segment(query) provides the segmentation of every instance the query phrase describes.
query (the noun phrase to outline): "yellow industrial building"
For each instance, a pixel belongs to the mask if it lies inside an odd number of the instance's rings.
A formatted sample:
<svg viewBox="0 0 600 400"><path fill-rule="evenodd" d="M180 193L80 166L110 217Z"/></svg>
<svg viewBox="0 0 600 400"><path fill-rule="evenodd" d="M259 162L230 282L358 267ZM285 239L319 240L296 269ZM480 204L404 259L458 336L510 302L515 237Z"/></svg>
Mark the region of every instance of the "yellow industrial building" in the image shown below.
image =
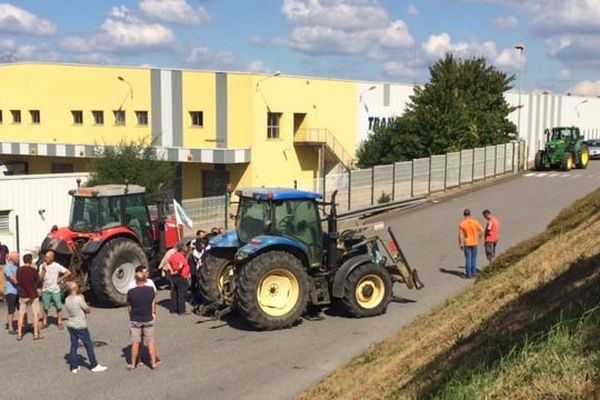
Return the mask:
<svg viewBox="0 0 600 400"><path fill-rule="evenodd" d="M229 181L237 187L271 185L291 186L295 180L310 180L321 176L337 166L348 165L355 153L358 133L357 107L360 89L356 82L260 74L157 69L153 68L93 66L38 63L0 64L0 161L13 173L31 174L61 172L78 172L87 170L86 160L94 156L98 147L116 145L122 141L143 138L150 140L159 155L168 161L176 163L179 179L176 191L178 197L191 198L223 194Z"/></svg>

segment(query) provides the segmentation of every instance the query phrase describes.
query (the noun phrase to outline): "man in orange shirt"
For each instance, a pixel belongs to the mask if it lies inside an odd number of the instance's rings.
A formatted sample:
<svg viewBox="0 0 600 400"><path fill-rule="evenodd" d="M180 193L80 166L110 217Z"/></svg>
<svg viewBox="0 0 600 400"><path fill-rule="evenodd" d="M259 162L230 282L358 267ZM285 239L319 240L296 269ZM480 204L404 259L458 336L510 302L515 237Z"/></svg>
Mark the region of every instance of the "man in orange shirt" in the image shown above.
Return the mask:
<svg viewBox="0 0 600 400"><path fill-rule="evenodd" d="M465 209L463 213L464 219L459 225L459 246L461 250L463 250L465 257L465 276L467 279L474 278L477 273L476 265L477 251L480 239L483 233L483 229L480 223L471 217L470 209Z"/></svg>
<svg viewBox="0 0 600 400"><path fill-rule="evenodd" d="M483 215L487 222L485 229L484 245L485 247L486 256L489 262L491 262L495 256L496 248L499 237L500 226L497 218L492 214L490 210L487 209L483 211Z"/></svg>

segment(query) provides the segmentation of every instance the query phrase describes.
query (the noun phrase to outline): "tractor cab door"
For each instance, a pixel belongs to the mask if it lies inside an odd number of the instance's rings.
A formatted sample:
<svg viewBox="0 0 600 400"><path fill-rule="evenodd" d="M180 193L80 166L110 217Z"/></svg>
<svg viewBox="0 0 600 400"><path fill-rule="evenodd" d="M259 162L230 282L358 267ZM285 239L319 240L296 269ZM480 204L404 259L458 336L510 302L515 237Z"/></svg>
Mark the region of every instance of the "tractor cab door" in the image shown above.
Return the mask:
<svg viewBox="0 0 600 400"><path fill-rule="evenodd" d="M125 205L124 209L125 215L124 224L138 236L142 242L144 249L152 246L152 240L151 227L148 209L147 210L144 194L137 194L133 195L129 195L125 197Z"/></svg>
<svg viewBox="0 0 600 400"><path fill-rule="evenodd" d="M321 222L318 210L314 202L310 200L289 200L275 203L275 222L274 227L276 233L298 241L305 245L308 249L309 266L319 266L322 264L323 248L323 236L321 226Z"/></svg>

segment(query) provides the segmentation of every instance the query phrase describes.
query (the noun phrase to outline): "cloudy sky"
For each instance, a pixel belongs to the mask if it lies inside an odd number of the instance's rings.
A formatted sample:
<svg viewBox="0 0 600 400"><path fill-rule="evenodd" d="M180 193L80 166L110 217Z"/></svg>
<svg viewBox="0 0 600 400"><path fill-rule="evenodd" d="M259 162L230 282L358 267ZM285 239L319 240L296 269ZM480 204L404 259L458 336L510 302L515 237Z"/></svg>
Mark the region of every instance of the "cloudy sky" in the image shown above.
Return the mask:
<svg viewBox="0 0 600 400"><path fill-rule="evenodd" d="M4 62L33 60L67 62L266 72L280 71L287 74L413 83L427 81L427 66L448 52L461 56L483 56L499 68L511 74L518 74L520 62L523 63L523 89L531 91L569 92L586 95L600 95L600 10L600 0L205 0L51 0L22 0L0 4L0 60ZM523 55L513 47L522 43L525 48Z"/></svg>

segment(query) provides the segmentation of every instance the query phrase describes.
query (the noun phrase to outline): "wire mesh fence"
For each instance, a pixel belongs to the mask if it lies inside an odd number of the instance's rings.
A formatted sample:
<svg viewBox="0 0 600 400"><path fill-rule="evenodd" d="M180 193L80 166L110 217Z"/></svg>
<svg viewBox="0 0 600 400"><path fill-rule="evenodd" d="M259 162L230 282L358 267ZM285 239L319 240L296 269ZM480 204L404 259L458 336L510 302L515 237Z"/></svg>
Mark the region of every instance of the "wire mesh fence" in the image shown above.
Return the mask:
<svg viewBox="0 0 600 400"><path fill-rule="evenodd" d="M527 147L524 141L516 141L500 145L471 149L391 164L376 166L372 168L348 170L347 172L328 175L324 178L290 182L288 187L314 192L321 193L325 199L330 199L333 192L337 190L338 212L364 209L384 203L400 201L441 191L508 173L515 173L525 168ZM232 222L227 218L231 212L235 212L235 206L231 205L226 196L210 197L183 200L182 204L187 214L194 222L194 229L209 229L214 226L226 226Z"/></svg>

